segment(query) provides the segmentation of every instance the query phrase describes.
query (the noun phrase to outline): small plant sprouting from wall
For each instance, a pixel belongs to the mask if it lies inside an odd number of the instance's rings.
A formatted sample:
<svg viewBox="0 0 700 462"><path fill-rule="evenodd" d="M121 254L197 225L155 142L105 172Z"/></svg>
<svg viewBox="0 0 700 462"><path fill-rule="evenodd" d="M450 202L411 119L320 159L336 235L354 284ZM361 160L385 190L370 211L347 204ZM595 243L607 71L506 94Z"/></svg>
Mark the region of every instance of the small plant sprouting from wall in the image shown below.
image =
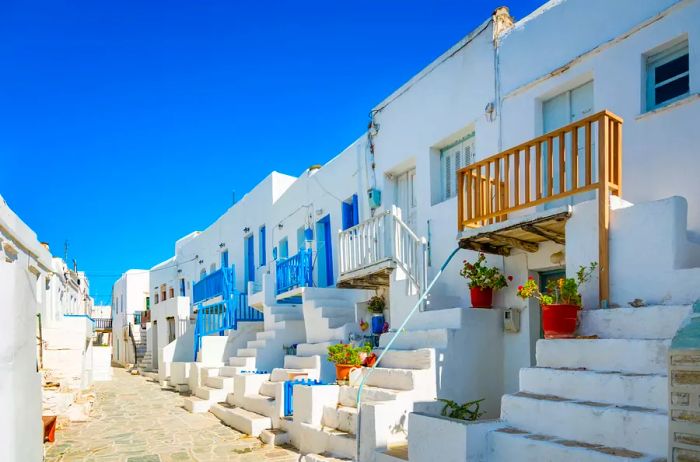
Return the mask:
<svg viewBox="0 0 700 462"><path fill-rule="evenodd" d="M485 412L480 412L480 405L484 400L483 398L478 400L468 402L461 405L454 401L445 399L438 399L445 404L441 412L441 415L451 418L469 421L477 421Z"/></svg>

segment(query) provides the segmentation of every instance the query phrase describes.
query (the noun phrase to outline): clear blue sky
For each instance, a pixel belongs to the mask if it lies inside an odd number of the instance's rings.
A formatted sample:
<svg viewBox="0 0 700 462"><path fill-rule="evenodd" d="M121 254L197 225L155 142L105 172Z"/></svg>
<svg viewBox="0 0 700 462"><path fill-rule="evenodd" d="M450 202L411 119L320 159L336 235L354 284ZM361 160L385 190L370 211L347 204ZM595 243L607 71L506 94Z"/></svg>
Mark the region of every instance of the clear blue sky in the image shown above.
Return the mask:
<svg viewBox="0 0 700 462"><path fill-rule="evenodd" d="M502 1L484 0L331 0L319 1L147 0L91 1L83 0L3 0L0 9L0 195L57 255L62 257L64 240L69 240L69 257L88 273L95 301L108 303L113 281L128 268L148 268L173 255L175 240L196 229L203 229L229 207L233 190L240 197L272 170L297 175L312 163L324 163L363 133L370 109L488 17ZM517 0L508 5L517 20L536 8L543 1Z"/></svg>

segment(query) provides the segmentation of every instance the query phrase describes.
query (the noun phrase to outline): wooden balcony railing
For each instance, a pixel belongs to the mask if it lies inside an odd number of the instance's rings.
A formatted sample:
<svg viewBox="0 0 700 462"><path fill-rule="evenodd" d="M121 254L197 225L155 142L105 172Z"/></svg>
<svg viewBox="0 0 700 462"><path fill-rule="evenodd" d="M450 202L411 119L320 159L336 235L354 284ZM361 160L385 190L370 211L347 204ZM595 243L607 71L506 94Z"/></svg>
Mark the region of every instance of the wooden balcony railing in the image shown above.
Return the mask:
<svg viewBox="0 0 700 462"><path fill-rule="evenodd" d="M529 208L589 191L598 191L599 204L601 300L607 300L607 277L608 265L607 232L609 225L609 194L621 196L622 188L622 119L609 111L605 110L468 166L457 172L458 200L458 231L504 221L510 213Z"/></svg>

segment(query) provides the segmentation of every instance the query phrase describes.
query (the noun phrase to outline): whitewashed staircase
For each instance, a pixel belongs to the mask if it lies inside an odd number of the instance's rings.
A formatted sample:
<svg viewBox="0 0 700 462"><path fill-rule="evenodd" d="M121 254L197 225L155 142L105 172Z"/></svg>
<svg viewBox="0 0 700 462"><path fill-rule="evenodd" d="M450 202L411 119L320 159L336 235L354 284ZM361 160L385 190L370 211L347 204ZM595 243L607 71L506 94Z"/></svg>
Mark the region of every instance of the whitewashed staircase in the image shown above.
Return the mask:
<svg viewBox="0 0 700 462"><path fill-rule="evenodd" d="M382 415L382 420L387 426L368 428L375 419L369 417L363 422L362 461L375 457L376 442L381 441L383 445L390 444L399 444L405 441L407 414L413 410L413 404L417 401L431 401L436 399L435 366L435 351L431 349L389 351L366 381L363 391L362 405L381 407L375 412ZM309 446L300 448L305 452L320 453L324 455L310 454L311 460L325 460L324 457L355 458L357 449L356 441L358 419L357 398L361 378L369 369L353 371L350 378L350 384L340 386L337 404L324 405L320 428L301 426L300 439L304 439ZM374 352L379 355L381 350Z"/></svg>
<svg viewBox="0 0 700 462"><path fill-rule="evenodd" d="M543 340L537 342L537 367L522 369L520 373L520 392L502 397L501 417L506 426L488 434L488 461L493 462L517 461L530 462L538 461L645 462L666 460L668 417L667 354L671 339L681 323L691 310L690 306L651 306L640 308L625 308L582 311L579 334L599 338Z"/></svg>
<svg viewBox="0 0 700 462"><path fill-rule="evenodd" d="M229 393L225 402L217 403L211 406L210 411L227 425L249 435L257 437L266 430L273 429L279 429L284 413L284 384L286 380L301 379L318 379L320 372L320 356L303 357L287 355L284 359L284 368L274 368L271 373L263 374L257 374L241 372L230 378L233 390ZM265 437L272 439L274 443L280 444L286 437L283 432L268 432Z"/></svg>
<svg viewBox="0 0 700 462"><path fill-rule="evenodd" d="M266 329L257 333L255 339L248 341L245 348L239 348L234 356L229 358L228 365L208 370L209 376L203 378L202 385L194 390L194 395L185 399L185 408L193 412L207 412L212 404L226 401L227 395L233 392L234 386L234 376L241 371L270 370L275 367L283 364L285 354L283 347L304 341L304 325L301 308L297 305L273 305L265 309L265 323Z"/></svg>

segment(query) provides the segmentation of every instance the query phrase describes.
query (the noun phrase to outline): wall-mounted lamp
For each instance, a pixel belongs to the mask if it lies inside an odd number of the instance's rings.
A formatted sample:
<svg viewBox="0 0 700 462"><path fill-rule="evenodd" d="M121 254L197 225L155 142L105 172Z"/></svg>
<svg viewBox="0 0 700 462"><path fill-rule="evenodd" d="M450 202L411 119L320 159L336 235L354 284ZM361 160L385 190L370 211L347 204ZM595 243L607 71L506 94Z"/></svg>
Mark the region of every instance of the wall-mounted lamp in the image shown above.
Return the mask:
<svg viewBox="0 0 700 462"><path fill-rule="evenodd" d="M277 226L279 227L277 228L281 230L282 228L283 230L284 225L281 223L280 222Z"/></svg>
<svg viewBox="0 0 700 462"><path fill-rule="evenodd" d="M199 260L198 262L199 264L203 264L204 260Z"/></svg>
<svg viewBox="0 0 700 462"><path fill-rule="evenodd" d="M246 226L246 227L243 228L243 232L247 234L248 233L250 232L250 228Z"/></svg>
<svg viewBox="0 0 700 462"><path fill-rule="evenodd" d="M222 248L226 246L226 244L222 242L222 243L219 244L219 247Z"/></svg>
<svg viewBox="0 0 700 462"><path fill-rule="evenodd" d="M182 269L178 269L177 272L178 273L182 273Z"/></svg>

